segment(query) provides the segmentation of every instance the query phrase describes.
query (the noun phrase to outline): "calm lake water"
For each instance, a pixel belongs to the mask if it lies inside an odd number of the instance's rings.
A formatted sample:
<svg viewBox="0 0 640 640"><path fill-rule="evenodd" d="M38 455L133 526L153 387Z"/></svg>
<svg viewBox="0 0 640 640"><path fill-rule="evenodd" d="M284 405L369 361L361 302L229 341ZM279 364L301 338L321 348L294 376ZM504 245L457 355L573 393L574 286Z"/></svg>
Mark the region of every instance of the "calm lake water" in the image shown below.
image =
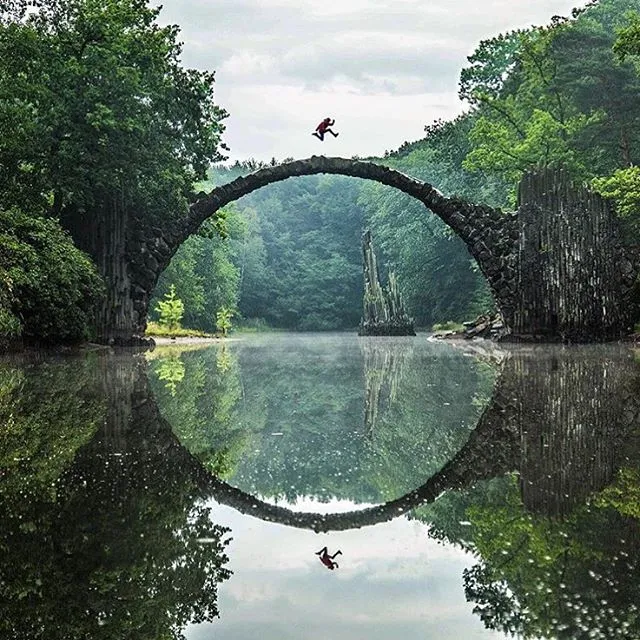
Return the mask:
<svg viewBox="0 0 640 640"><path fill-rule="evenodd" d="M339 334L247 336L211 346L160 347L148 353L98 351L74 356L32 355L0 359L0 639L227 639L361 639L590 638L640 638L640 366L627 346L504 348L476 343L453 346L418 338L368 339ZM330 571L317 553L326 547L339 566Z"/></svg>

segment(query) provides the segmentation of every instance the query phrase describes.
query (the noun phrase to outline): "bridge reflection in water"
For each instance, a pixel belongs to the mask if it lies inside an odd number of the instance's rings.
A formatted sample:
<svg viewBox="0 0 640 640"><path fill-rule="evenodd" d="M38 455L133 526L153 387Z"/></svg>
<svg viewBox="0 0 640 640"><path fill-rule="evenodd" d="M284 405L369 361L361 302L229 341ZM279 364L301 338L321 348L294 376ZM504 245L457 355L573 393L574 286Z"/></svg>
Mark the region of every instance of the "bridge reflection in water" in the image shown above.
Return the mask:
<svg viewBox="0 0 640 640"><path fill-rule="evenodd" d="M137 355L98 356L79 363L4 363L1 417L29 434L47 424L28 461L11 454L11 437L7 438L0 498L5 515L0 541L7 552L0 564L4 605L0 629L6 637L37 638L39 627L53 630L48 637L125 637L133 611L141 628L178 629L190 621L212 620L217 614L217 584L229 577L225 550L228 531L211 523L205 501L209 498L259 519L318 532L339 531L373 525L471 491L494 479L515 477L524 511L481 505L470 512L483 512L496 523L479 525L474 548L485 560L464 576L467 595L488 627L547 637L577 637L580 624L607 630L608 637L631 638L638 630L636 577L640 558L638 515L619 492L637 490L631 482L617 489L621 475L639 461L638 366L626 347L586 347L575 349L547 346L476 353L499 369L492 397L467 441L452 458L420 486L382 504L346 513L302 513L262 500L216 477L180 442L160 410L149 384L146 359ZM402 364L382 342L363 344L365 368L367 386L363 414L365 436L375 438L376 422L402 380ZM562 527L549 534L569 540L557 557L565 560L561 570L545 568L534 589L508 572L535 538L532 528L540 516ZM598 539L593 552L575 552L566 524L574 521ZM609 491L607 513L589 521L589 502ZM531 594L543 586L558 599L532 612ZM499 537L515 522L524 533L511 547L500 547ZM599 617L605 590L617 590L606 625ZM583 575L598 574L600 582L582 594ZM440 522L440 537L456 544L465 544ZM154 592L156 606L131 604ZM48 375L46 392L30 377ZM495 586L506 579L511 595ZM529 565L531 576L545 560ZM582 609L579 615L570 609L577 602ZM49 430L58 439L47 445ZM573 554L583 564L570 564ZM61 608L61 597L72 604ZM112 636L101 633L105 624Z"/></svg>
<svg viewBox="0 0 640 640"><path fill-rule="evenodd" d="M630 351L624 348L591 346L574 349L546 346L492 352L491 357L499 360L500 371L491 400L467 442L453 458L423 484L406 494L371 508L336 514L302 513L266 502L213 476L177 440L171 427L162 416L150 390L143 362L121 359L108 365L103 374L108 397L118 399L110 408L103 430L94 440L94 446L112 453L126 452L131 438L138 439L164 456L165 461L189 476L202 493L247 514L269 521L319 531L342 530L372 525L394 518L435 499L445 491L468 487L479 481L514 472L519 474L522 500L528 510L553 516L567 515L573 507L611 482L625 455L636 447L638 428L638 369ZM373 386L368 375L365 414L365 429L371 434L381 396L392 394L402 364L387 350L369 346L364 363L373 364L380 375ZM122 402L125 389L132 390L129 402Z"/></svg>

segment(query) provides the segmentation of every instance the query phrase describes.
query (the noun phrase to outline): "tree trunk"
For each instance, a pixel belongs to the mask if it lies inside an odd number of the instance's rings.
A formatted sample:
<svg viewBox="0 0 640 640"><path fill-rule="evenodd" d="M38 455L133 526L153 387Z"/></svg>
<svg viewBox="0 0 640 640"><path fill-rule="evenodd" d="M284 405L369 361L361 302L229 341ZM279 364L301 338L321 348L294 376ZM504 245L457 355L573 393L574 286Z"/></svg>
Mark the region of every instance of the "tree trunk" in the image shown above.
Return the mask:
<svg viewBox="0 0 640 640"><path fill-rule="evenodd" d="M631 155L631 148L628 133L625 126L622 126L621 129L620 142L620 146L622 154L623 163L625 167L632 167L633 163Z"/></svg>

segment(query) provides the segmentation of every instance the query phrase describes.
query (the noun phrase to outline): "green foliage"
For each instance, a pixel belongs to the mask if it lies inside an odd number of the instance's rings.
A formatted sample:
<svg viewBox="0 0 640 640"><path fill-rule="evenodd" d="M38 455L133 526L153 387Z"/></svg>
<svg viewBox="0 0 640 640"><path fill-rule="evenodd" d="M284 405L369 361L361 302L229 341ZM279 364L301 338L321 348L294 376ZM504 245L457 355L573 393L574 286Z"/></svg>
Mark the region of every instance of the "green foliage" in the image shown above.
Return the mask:
<svg viewBox="0 0 640 640"><path fill-rule="evenodd" d="M235 311L237 307L238 291L242 275L240 258L236 253L243 240L245 232L245 221L235 205L225 208L224 215L226 234L223 238L212 225L206 223L199 234L188 239L179 249L168 267L161 276L152 301L152 308L173 286L185 305L184 323L190 327L195 327L206 332L216 331L215 318L217 310L223 306Z"/></svg>
<svg viewBox="0 0 640 640"><path fill-rule="evenodd" d="M623 516L634 519L640 523L640 468L636 467L623 467L618 473L615 482L606 488L594 498L593 504L599 508L613 508Z"/></svg>
<svg viewBox="0 0 640 640"><path fill-rule="evenodd" d="M515 32L482 42L469 61L473 64L462 72L460 95L472 104L479 116L470 134L471 148L463 164L468 170L499 174L514 185L525 170L540 166L562 166L581 179L607 174L620 167L632 165L639 140L637 133L640 122L640 82L633 65L621 61L612 53L617 29L624 13L633 3L626 0L603 0L575 13L572 20L554 19L549 26Z"/></svg>
<svg viewBox="0 0 640 640"><path fill-rule="evenodd" d="M231 320L233 316L233 311L227 307L223 307L217 311L216 316L216 325L219 331L226 337L228 333L232 326Z"/></svg>
<svg viewBox="0 0 640 640"><path fill-rule="evenodd" d="M225 112L213 103L214 73L185 69L180 65L181 46L178 27L158 25L159 8L151 7L148 0L53 0L33 3L17 0L3 12L0 28L0 91L4 98L0 106L0 201L5 206L32 202L37 209L72 215L87 213L99 215L118 205L147 216L166 217L167 212L178 212L183 208L194 181L203 177L209 162L221 159L218 150Z"/></svg>
<svg viewBox="0 0 640 640"><path fill-rule="evenodd" d="M245 197L236 204L242 233L230 234L231 258L238 274L238 301L223 301L218 305L236 309L244 318L262 318L268 325L281 328L308 330L353 328L357 326L360 318L362 287L362 268L360 252L360 237L362 226L362 211L358 204L359 182L341 177L311 176L270 185ZM248 162L230 167L216 167L212 173L212 181L219 184L260 167L256 163Z"/></svg>
<svg viewBox="0 0 640 640"><path fill-rule="evenodd" d="M623 60L628 56L640 56L640 14L636 12L628 13L629 24L618 31L616 40L613 47L616 54Z"/></svg>
<svg viewBox="0 0 640 640"><path fill-rule="evenodd" d="M464 162L464 167L472 171L487 171L500 174L511 183L517 182L524 171L536 165L548 166L552 164L567 165L579 170L569 144L570 135L582 120L572 113L567 100L558 88L554 63L548 54L552 30L539 29L526 32L516 32L481 43L471 59L472 66L462 71L460 94L479 110L480 116L470 133L471 149Z"/></svg>
<svg viewBox="0 0 640 640"><path fill-rule="evenodd" d="M184 305L182 301L176 297L175 286L171 284L169 292L165 295L164 299L157 302L156 310L160 315L160 325L164 327L170 332L180 329L180 322L184 314Z"/></svg>
<svg viewBox="0 0 640 640"><path fill-rule="evenodd" d="M15 303L13 291L13 284L6 271L3 267L0 267L0 349L3 342L19 338L22 332L22 326L19 318L12 310Z"/></svg>
<svg viewBox="0 0 640 640"><path fill-rule="evenodd" d="M469 66L461 70L459 86L459 93L461 98L476 106L490 100L499 98L504 92L505 88L518 64L518 54L521 48L522 40L526 33L522 30L517 30L482 41L472 55L468 57Z"/></svg>
<svg viewBox="0 0 640 640"><path fill-rule="evenodd" d="M636 238L640 233L640 168L635 166L615 171L611 176L594 179L591 184L595 190L604 196L613 200L616 206L616 211L625 221Z"/></svg>
<svg viewBox="0 0 640 640"><path fill-rule="evenodd" d="M0 212L0 335L9 336L21 335L27 340L35 340L47 342L76 341L89 338L95 309L103 294L104 286L91 260L74 246L70 238L60 227L56 221L31 217L14 209Z"/></svg>
<svg viewBox="0 0 640 640"><path fill-rule="evenodd" d="M193 329L180 327L171 329L164 325L152 321L147 324L147 327L145 333L148 336L163 337L168 337L172 338L179 337L199 337L201 338L214 337L213 335L202 331Z"/></svg>
<svg viewBox="0 0 640 640"><path fill-rule="evenodd" d="M177 385L184 379L185 369L183 362L178 355L171 355L171 356L163 359L159 364L157 371L158 379L164 382L166 387L170 392L172 396L175 396Z"/></svg>

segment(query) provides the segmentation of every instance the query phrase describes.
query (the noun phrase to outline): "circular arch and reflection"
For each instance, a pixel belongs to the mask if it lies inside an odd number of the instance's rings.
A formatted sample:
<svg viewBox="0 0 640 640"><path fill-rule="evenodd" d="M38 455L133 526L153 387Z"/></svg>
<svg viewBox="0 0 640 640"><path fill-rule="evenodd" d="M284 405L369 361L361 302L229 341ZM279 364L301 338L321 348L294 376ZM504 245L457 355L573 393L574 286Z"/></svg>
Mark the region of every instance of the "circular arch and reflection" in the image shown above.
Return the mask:
<svg viewBox="0 0 640 640"><path fill-rule="evenodd" d="M607 485L619 466L623 449L620 445L634 426L638 416L636 396L632 387L637 374L631 355L625 355L624 348L613 358L611 348L585 347L578 356L561 348L544 347L540 349L517 349L506 352L492 398L467 442L452 459L420 486L397 498L369 508L330 514L299 512L260 499L212 475L178 440L156 404L143 371L139 372L139 387L144 388L146 418L131 418L138 427L145 422L155 424L155 444L163 440L166 454L175 459L182 470L189 473L203 494L248 515L289 526L324 532L364 527L390 520L435 500L446 490L466 488L478 481L518 471L523 502L531 511L560 516L570 511L573 505Z"/></svg>

